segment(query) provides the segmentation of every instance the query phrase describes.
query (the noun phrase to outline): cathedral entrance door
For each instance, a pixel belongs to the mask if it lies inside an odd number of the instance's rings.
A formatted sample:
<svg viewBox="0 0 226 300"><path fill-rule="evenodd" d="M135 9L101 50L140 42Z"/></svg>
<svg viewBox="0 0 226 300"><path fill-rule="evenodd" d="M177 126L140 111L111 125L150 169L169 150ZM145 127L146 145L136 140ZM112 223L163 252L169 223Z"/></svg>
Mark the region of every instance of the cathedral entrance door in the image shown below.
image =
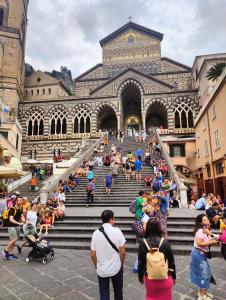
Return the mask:
<svg viewBox="0 0 226 300"><path fill-rule="evenodd" d="M137 132L139 131L139 119L135 116L129 116L126 121L127 129L126 127L127 131L128 132L126 132L128 136L132 136Z"/></svg>
<svg viewBox="0 0 226 300"><path fill-rule="evenodd" d="M122 127L125 132L125 134L131 135L135 133L135 131L139 131L142 129L142 125L141 104L141 93L138 86L135 82L130 81L125 84L124 89L123 89L121 94L122 112Z"/></svg>

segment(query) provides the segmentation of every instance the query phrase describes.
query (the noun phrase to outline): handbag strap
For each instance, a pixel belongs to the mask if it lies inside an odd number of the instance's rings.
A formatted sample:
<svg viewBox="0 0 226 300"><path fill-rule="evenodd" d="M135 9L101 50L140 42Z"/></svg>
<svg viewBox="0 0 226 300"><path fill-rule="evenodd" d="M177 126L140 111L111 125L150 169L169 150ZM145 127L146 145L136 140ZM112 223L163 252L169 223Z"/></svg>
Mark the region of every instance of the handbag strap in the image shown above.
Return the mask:
<svg viewBox="0 0 226 300"><path fill-rule="evenodd" d="M99 230L105 237L114 250L118 253L119 253L119 251L115 244L110 240L108 236L104 230L104 227L103 226L99 228Z"/></svg>

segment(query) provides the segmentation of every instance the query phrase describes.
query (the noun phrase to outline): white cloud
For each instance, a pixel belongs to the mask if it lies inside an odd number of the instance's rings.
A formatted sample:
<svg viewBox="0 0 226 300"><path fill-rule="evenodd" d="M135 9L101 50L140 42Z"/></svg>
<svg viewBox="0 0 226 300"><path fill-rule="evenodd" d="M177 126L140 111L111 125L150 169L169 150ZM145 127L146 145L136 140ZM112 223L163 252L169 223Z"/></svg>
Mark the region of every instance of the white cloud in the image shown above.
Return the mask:
<svg viewBox="0 0 226 300"><path fill-rule="evenodd" d="M29 5L28 20L29 18L28 26L26 60L37 69L47 70L58 69L61 65L65 65L71 69L74 77L85 71L97 63L101 62L101 48L99 44L99 40L126 23L129 15L133 16L136 23L164 33L164 39L162 45L162 55L170 57L188 65L192 65L195 55L206 53L226 52L226 20L225 16L226 6L226 0L194 0L192 1L182 0L68 0L64 1L60 0L31 0Z"/></svg>

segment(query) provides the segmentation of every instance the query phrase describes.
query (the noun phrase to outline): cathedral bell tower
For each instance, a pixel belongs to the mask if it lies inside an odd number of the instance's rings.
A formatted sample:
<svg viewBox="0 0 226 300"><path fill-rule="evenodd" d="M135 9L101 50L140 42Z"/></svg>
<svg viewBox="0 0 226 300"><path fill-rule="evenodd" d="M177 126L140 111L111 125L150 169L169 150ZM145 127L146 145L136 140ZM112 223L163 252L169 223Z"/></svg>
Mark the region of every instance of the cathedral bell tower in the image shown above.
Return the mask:
<svg viewBox="0 0 226 300"><path fill-rule="evenodd" d="M11 155L20 158L22 135L22 129L17 119L18 109L18 105L23 96L25 73L25 63L24 59L25 53L25 46L27 22L27 12L29 0L0 0L0 143L1 147L9 149L13 144L15 152L11 147Z"/></svg>
<svg viewBox="0 0 226 300"><path fill-rule="evenodd" d="M24 85L25 67L24 59L27 21L27 11L29 0L0 0L0 98L9 109L11 111L17 114L18 104L22 98Z"/></svg>

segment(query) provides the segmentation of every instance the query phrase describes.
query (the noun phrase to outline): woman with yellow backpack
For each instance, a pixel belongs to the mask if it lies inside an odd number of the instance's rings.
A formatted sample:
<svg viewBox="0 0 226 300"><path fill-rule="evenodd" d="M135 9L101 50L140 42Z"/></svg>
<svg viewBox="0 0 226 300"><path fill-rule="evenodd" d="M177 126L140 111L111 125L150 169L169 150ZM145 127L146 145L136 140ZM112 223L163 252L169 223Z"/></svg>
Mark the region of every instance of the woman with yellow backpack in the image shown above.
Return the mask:
<svg viewBox="0 0 226 300"><path fill-rule="evenodd" d="M146 300L172 300L172 289L176 279L176 272L175 267L174 256L170 245L168 240L163 237L164 233L162 230L160 222L155 220L150 219L147 223L146 227L145 236L142 242L140 243L138 253L138 278L141 284L145 284L146 292Z"/></svg>

